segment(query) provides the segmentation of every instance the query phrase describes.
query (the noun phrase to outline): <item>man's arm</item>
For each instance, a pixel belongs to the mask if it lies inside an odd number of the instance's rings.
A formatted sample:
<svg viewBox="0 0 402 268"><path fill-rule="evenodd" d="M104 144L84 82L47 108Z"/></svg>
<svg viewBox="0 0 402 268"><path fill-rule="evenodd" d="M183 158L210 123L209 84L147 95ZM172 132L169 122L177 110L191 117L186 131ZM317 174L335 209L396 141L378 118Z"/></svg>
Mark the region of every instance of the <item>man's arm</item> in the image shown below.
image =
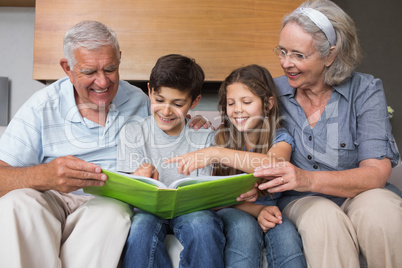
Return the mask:
<svg viewBox="0 0 402 268"><path fill-rule="evenodd" d="M39 191L54 190L67 193L74 191L87 186L102 186L107 178L105 174L101 173L101 168L94 164L86 162L78 158L71 156L67 156L57 158L48 163L27 167L13 167L3 161L0 161L0 197L15 189L30 188L35 189Z"/></svg>

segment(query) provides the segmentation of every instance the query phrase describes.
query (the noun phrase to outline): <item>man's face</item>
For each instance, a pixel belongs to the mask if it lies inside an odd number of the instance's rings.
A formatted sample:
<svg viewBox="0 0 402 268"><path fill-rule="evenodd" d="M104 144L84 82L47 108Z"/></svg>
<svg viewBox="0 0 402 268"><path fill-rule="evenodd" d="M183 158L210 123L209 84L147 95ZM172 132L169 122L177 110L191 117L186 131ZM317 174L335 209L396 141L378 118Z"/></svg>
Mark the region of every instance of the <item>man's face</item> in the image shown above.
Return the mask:
<svg viewBox="0 0 402 268"><path fill-rule="evenodd" d="M75 98L77 106L83 105L86 108L99 111L105 109L107 112L108 108L117 92L119 83L119 61L117 57L115 49L111 46L103 46L96 50L88 50L84 48L79 48L74 51L74 55L77 62L73 69L66 72L75 88Z"/></svg>

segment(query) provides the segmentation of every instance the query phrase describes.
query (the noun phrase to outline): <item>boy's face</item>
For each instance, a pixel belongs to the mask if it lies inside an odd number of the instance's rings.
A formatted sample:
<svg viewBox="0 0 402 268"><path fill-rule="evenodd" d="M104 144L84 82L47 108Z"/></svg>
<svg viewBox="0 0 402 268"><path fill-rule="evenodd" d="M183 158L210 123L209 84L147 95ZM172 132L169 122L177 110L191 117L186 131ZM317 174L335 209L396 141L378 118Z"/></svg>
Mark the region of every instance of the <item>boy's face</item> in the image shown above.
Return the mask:
<svg viewBox="0 0 402 268"><path fill-rule="evenodd" d="M151 112L154 117L157 124L159 128L163 130L167 135L174 136L179 135L184 125L185 121L185 117L190 109L195 108L201 98L200 94L192 103L191 96L187 93L182 92L176 89L167 87L161 87L158 92L156 92L148 86L149 96L151 104Z"/></svg>

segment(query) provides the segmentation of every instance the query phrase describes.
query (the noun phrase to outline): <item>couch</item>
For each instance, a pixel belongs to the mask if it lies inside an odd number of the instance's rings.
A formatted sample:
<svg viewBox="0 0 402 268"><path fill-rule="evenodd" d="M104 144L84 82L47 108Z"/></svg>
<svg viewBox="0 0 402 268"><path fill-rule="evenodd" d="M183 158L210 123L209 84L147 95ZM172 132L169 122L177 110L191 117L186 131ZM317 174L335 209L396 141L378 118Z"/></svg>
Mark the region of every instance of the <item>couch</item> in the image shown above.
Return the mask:
<svg viewBox="0 0 402 268"><path fill-rule="evenodd" d="M180 252L183 248L179 241L172 235L168 235L165 241L165 243L167 246L169 255L171 259L174 268L179 267L179 258ZM397 167L393 168L391 176L389 180L389 182L393 183L395 185L400 189L402 189L402 165L398 165ZM210 120L216 128L217 126L217 121L216 114L213 114L209 115L208 112L206 117L211 119ZM263 260L263 268L268 268L266 260L264 253ZM0 126L0 138L4 131L5 131L6 127L2 126ZM211 115L214 115L214 118L210 118ZM366 267L363 263L361 267Z"/></svg>

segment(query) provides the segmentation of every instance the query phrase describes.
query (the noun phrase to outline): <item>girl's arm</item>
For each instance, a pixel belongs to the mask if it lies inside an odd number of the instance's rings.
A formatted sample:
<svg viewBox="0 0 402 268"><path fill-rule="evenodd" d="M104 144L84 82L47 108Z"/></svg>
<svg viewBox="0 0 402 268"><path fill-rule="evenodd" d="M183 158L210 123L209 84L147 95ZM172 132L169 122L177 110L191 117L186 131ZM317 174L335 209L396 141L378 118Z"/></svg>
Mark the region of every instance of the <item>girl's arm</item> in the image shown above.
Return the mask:
<svg viewBox="0 0 402 268"><path fill-rule="evenodd" d="M256 153L225 148L214 146L192 152L176 157L168 159L165 163L178 162L178 172L184 174L188 175L196 169L202 168L213 163L220 163L230 167L232 167L247 173L253 173L255 168L264 165L264 166L273 163L289 161L291 153L291 145L283 141L273 145L267 154Z"/></svg>
<svg viewBox="0 0 402 268"><path fill-rule="evenodd" d="M249 202L246 202L233 206L234 207L247 213L248 213L256 218L262 230L265 232L272 228L274 228L277 224L281 224L282 222L282 214L277 206L266 206L253 203Z"/></svg>

